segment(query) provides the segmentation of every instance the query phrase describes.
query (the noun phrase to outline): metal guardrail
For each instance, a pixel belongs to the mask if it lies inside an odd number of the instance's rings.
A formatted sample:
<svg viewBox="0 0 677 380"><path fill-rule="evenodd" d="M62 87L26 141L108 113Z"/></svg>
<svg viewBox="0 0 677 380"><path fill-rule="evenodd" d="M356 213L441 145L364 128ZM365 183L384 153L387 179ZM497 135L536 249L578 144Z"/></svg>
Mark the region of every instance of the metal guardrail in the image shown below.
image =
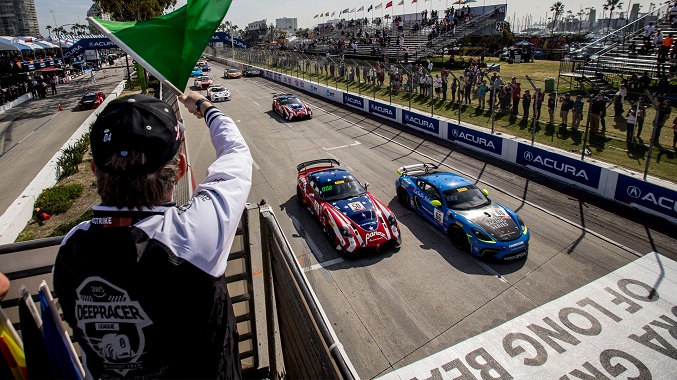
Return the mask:
<svg viewBox="0 0 677 380"><path fill-rule="evenodd" d="M276 356L271 351L270 360L271 375L296 379L359 379L358 375L339 341L310 284L296 258L270 206L260 206L260 218L266 292L268 296L266 300L269 336L269 347L277 346L277 338L269 332L274 331L276 322L279 326L279 335L283 356L283 363L279 363ZM277 316L277 321L271 319Z"/></svg>

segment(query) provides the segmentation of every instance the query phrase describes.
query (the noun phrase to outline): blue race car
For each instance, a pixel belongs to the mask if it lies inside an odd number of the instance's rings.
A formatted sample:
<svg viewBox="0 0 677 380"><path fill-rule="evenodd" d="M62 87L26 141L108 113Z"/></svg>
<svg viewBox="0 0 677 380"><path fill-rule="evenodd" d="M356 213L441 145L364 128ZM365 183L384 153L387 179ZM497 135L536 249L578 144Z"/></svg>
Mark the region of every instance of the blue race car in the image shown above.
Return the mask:
<svg viewBox="0 0 677 380"><path fill-rule="evenodd" d="M478 188L470 181L459 175L448 172L437 171L437 166L429 162L401 167L397 171L399 177L396 182L397 200L404 206L417 212L448 236L455 247L461 250L469 252L483 259L493 259L506 262L516 260L527 256L530 233L523 221L515 212L504 206L487 198L488 192Z"/></svg>
<svg viewBox="0 0 677 380"><path fill-rule="evenodd" d="M200 67L196 66L192 69L191 73L191 77L201 76L203 73L202 69Z"/></svg>

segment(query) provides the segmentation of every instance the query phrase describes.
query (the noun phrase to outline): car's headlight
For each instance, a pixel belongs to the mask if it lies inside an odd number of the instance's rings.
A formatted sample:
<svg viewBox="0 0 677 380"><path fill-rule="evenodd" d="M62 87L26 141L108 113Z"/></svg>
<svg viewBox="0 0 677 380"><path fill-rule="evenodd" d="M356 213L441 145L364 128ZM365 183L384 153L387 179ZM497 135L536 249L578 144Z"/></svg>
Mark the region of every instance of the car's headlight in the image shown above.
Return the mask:
<svg viewBox="0 0 677 380"><path fill-rule="evenodd" d="M522 217L517 216L518 222L520 226L523 233L526 233L527 229L527 228L524 222L521 218Z"/></svg>
<svg viewBox="0 0 677 380"><path fill-rule="evenodd" d="M487 242L493 242L494 240L487 234L483 231L477 228L473 227L472 226L471 230L473 233L479 240Z"/></svg>
<svg viewBox="0 0 677 380"><path fill-rule="evenodd" d="M349 228L346 226L341 226L340 229L339 229L342 235L348 237L352 235Z"/></svg>
<svg viewBox="0 0 677 380"><path fill-rule="evenodd" d="M389 224L395 226L397 225L397 221L394 215L390 214L392 215L389 215L387 219L388 219Z"/></svg>

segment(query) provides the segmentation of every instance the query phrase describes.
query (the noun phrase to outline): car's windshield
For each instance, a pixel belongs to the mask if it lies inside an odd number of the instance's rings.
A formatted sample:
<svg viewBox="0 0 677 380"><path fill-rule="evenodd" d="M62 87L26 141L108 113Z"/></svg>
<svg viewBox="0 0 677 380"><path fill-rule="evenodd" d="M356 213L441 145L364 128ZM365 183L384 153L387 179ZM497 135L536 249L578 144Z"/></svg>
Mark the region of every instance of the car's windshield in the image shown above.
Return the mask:
<svg viewBox="0 0 677 380"><path fill-rule="evenodd" d="M333 201L355 197L366 193L366 189L354 178L343 178L343 179L322 183L319 187L320 196L326 201Z"/></svg>
<svg viewBox="0 0 677 380"><path fill-rule="evenodd" d="M211 90L213 92L225 92L226 90L226 88L224 87L212 87Z"/></svg>
<svg viewBox="0 0 677 380"><path fill-rule="evenodd" d="M201 81L205 82L209 82L210 80L210 78L208 77L203 77L202 76Z"/></svg>
<svg viewBox="0 0 677 380"><path fill-rule="evenodd" d="M202 70L198 67L194 67L193 70L194 71L200 71Z"/></svg>
<svg viewBox="0 0 677 380"><path fill-rule="evenodd" d="M95 100L97 98L96 94L92 94L94 93L90 94L87 94L83 96L82 100L86 101Z"/></svg>
<svg viewBox="0 0 677 380"><path fill-rule="evenodd" d="M229 69L228 72L231 73L238 73L238 70L236 69Z"/></svg>
<svg viewBox="0 0 677 380"><path fill-rule="evenodd" d="M488 205L490 201L482 192L480 189L473 185L470 185L443 191L443 194L449 208L459 210L466 210Z"/></svg>
<svg viewBox="0 0 677 380"><path fill-rule="evenodd" d="M298 98L294 97L288 97L284 98L281 98L279 99L280 103L288 105L300 105L302 104L300 100Z"/></svg>

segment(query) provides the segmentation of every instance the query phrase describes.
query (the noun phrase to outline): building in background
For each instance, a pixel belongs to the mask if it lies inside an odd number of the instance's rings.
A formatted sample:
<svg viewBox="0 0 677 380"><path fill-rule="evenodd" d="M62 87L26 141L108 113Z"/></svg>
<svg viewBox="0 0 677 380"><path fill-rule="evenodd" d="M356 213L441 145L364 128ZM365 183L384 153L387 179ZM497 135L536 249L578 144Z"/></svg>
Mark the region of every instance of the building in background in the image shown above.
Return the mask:
<svg viewBox="0 0 677 380"><path fill-rule="evenodd" d="M39 29L34 0L0 0L0 35L9 36L41 36Z"/></svg>
<svg viewBox="0 0 677 380"><path fill-rule="evenodd" d="M262 20L256 21L248 24L245 30L244 40L252 44L262 42L267 39L267 34L269 33L267 24L267 18Z"/></svg>
<svg viewBox="0 0 677 380"><path fill-rule="evenodd" d="M288 18L284 18L276 19L276 29L281 30L287 32L287 35L291 35L295 33L297 30L297 18Z"/></svg>
<svg viewBox="0 0 677 380"><path fill-rule="evenodd" d="M96 2L92 4L92 5L87 12L87 17L91 17L92 16L97 17L103 20L111 20L111 18L110 14L106 13L105 13L101 10Z"/></svg>

